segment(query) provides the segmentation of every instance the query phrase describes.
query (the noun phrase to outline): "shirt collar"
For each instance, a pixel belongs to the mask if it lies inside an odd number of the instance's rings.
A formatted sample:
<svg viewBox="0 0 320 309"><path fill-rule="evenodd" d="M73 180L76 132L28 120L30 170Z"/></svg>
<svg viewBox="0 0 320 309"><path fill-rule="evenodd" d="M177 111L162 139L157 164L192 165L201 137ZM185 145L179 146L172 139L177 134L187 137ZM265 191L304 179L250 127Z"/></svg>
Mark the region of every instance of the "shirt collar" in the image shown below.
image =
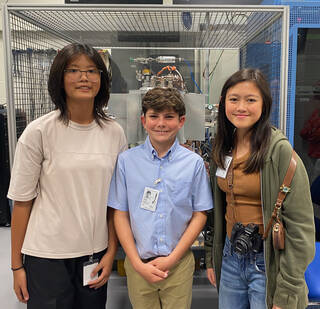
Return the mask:
<svg viewBox="0 0 320 309"><path fill-rule="evenodd" d="M160 159L158 156L157 152L153 147L150 141L149 136L147 136L145 143L145 149L149 157L153 160L156 158ZM173 156L179 144L179 142L177 138L176 137L175 141L164 157L161 159L167 158L169 161L173 159Z"/></svg>

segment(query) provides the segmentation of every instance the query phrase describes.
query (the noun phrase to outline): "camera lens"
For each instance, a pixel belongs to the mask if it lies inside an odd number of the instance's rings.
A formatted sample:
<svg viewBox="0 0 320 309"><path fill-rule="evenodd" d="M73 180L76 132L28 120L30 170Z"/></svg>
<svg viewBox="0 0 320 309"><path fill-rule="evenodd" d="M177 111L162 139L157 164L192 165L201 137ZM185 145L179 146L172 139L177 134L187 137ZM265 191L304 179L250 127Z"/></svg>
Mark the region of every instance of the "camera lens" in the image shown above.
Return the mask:
<svg viewBox="0 0 320 309"><path fill-rule="evenodd" d="M240 254L243 255L245 255L250 252L251 246L251 242L249 238L245 235L241 235L237 240L235 244L235 251Z"/></svg>
<svg viewBox="0 0 320 309"><path fill-rule="evenodd" d="M262 242L261 238L258 233L259 229L258 225L251 223L244 227L241 223L236 223L233 227L230 239L234 252L239 253L237 254L245 255L251 252L259 252L261 248Z"/></svg>

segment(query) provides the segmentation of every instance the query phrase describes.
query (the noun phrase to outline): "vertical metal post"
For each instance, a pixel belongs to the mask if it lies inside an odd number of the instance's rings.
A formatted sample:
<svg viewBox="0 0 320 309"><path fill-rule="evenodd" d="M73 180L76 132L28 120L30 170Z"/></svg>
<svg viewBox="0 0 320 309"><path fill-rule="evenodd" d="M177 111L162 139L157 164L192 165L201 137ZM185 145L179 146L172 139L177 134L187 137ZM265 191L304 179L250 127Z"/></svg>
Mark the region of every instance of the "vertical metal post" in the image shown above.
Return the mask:
<svg viewBox="0 0 320 309"><path fill-rule="evenodd" d="M280 84L280 121L279 125L284 134L286 134L286 130L287 126L286 122L287 118L287 107L288 101L287 103L288 80L288 63L289 41L289 16L290 12L289 10L289 6L285 6L283 11L282 30L282 38L281 61Z"/></svg>
<svg viewBox="0 0 320 309"><path fill-rule="evenodd" d="M10 165L10 169L12 168L15 150L17 140L16 127L16 120L14 98L13 90L12 67L12 52L10 30L10 22L8 9L6 4L2 7L3 29L3 38L5 61L6 65L5 66L6 93L7 99L7 117L8 137L9 155Z"/></svg>
<svg viewBox="0 0 320 309"><path fill-rule="evenodd" d="M203 93L207 95L206 100L206 106L210 105L209 104L209 86L210 88L209 79L209 74L210 66L209 68L210 62L210 50L206 49L206 51L205 58L206 56L205 65L205 76L204 89Z"/></svg>
<svg viewBox="0 0 320 309"><path fill-rule="evenodd" d="M209 103L209 72L210 66L209 68L210 62L210 51L211 50L207 49L205 51L205 66L204 73L205 71L204 78L204 84L203 93L207 95L206 98L205 106L207 107ZM209 30L210 24L210 16L209 12L206 12L205 20L206 24L206 32L210 31Z"/></svg>
<svg viewBox="0 0 320 309"><path fill-rule="evenodd" d="M194 79L200 81L199 83L201 87L201 73L200 75L201 67L201 51L199 49L195 49L194 52ZM199 90L195 89L195 92Z"/></svg>

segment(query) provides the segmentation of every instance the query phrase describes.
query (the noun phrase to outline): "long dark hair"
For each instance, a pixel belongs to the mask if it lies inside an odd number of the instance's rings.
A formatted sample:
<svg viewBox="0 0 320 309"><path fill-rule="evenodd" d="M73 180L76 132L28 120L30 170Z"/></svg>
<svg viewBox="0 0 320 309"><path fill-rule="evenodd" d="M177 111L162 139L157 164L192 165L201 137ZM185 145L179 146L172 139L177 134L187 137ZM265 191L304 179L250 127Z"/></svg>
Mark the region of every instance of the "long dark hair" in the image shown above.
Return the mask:
<svg viewBox="0 0 320 309"><path fill-rule="evenodd" d="M108 71L103 60L97 51L89 45L77 43L73 43L64 47L56 56L51 67L48 82L48 90L52 101L57 109L59 109L61 113L60 118L63 122L68 123L69 119L66 101L66 94L64 88L64 71L73 58L80 55L85 55L94 62L98 70L102 70L100 88L98 93L94 99L94 104L93 115L98 124L101 125L101 119L108 120L108 118L103 109L103 108L107 106L110 94L110 83Z"/></svg>
<svg viewBox="0 0 320 309"><path fill-rule="evenodd" d="M234 73L225 83L221 92L221 96L219 104L217 133L214 140L213 157L214 162L220 167L224 168L225 157L234 148L235 140L234 134L236 127L227 119L225 111L225 102L228 89L241 82L250 81L254 83L260 91L262 96L263 102L262 113L260 119L255 123L251 129L250 142L251 152L244 169L244 172L248 174L250 173L257 172L263 167L265 157L268 149L271 133L271 127L269 119L272 103L272 97L268 83L259 69L247 68Z"/></svg>

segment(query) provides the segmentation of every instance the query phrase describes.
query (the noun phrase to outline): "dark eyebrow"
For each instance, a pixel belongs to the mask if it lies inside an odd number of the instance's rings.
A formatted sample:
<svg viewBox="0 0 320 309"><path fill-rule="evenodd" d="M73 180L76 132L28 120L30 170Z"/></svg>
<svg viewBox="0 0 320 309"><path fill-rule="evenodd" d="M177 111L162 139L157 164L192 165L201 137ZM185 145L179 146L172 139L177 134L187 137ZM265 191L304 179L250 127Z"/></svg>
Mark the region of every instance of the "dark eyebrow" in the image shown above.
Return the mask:
<svg viewBox="0 0 320 309"><path fill-rule="evenodd" d="M67 67L71 67L80 68L80 66L76 64L72 64L72 63L68 65L67 66ZM89 69L93 69L93 68L97 69L98 68L94 65L90 65L83 68Z"/></svg>
<svg viewBox="0 0 320 309"><path fill-rule="evenodd" d="M259 97L259 95L249 94L244 97ZM235 94L231 93L227 95L227 97L234 96L238 97L239 95L240 94Z"/></svg>
<svg viewBox="0 0 320 309"><path fill-rule="evenodd" d="M258 98L260 96L258 95L250 94L245 97L253 97Z"/></svg>

